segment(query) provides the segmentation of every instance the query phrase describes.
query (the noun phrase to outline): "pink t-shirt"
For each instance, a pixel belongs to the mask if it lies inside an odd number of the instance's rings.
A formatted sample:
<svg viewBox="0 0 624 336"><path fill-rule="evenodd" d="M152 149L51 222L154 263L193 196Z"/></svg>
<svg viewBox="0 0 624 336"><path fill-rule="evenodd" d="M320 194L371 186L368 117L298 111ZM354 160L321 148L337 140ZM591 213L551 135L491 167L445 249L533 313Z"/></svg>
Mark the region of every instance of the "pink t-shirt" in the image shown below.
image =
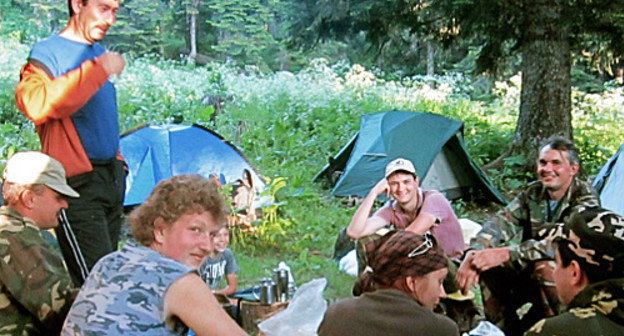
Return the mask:
<svg viewBox="0 0 624 336"><path fill-rule="evenodd" d="M379 209L374 215L382 218L391 224L397 229L405 229L420 212L428 213L436 217L439 221L439 225L433 227L431 231L446 255L452 258L457 258L462 256L464 248L464 241L461 229L456 216L447 199L440 192L433 190L422 190L419 194L419 203L417 206L418 212L410 216L403 211L396 201L392 200Z"/></svg>

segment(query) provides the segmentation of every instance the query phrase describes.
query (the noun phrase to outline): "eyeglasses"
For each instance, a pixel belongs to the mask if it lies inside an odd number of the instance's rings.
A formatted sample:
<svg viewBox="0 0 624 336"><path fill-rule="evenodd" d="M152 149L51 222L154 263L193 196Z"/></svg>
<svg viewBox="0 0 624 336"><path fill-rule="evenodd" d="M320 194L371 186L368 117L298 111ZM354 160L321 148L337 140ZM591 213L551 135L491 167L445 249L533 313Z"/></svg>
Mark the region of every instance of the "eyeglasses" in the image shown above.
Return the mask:
<svg viewBox="0 0 624 336"><path fill-rule="evenodd" d="M414 249L408 254L408 258L412 258L416 256L424 254L432 248L434 244L430 234L428 233L424 234L425 241L418 246Z"/></svg>

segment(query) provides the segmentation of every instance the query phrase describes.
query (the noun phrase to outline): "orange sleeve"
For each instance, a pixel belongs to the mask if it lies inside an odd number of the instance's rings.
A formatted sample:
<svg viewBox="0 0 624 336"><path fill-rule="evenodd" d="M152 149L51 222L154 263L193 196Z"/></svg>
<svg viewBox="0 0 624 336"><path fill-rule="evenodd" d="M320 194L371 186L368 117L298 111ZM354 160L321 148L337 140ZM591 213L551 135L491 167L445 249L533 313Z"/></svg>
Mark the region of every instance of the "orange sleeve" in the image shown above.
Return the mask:
<svg viewBox="0 0 624 336"><path fill-rule="evenodd" d="M17 106L23 113L37 125L44 123L49 119L58 119L70 116L86 103L100 88L106 81L108 77L103 67L96 59L83 62L79 67L63 75L53 79L42 69L31 63L27 63L21 70L21 79L15 89L15 95Z"/></svg>

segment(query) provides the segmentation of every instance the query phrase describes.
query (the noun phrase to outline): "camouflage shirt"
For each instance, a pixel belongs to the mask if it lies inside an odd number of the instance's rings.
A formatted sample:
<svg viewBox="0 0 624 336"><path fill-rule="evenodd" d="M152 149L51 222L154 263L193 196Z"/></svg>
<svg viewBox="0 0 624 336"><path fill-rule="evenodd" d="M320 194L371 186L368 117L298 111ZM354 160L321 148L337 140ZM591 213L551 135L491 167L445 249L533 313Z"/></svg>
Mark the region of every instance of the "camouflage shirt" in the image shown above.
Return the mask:
<svg viewBox="0 0 624 336"><path fill-rule="evenodd" d="M599 204L598 198L596 197L590 184L575 178L565 196L555 204L551 205L551 201L547 192L540 181L533 182L520 192L517 197L491 219L484 224L483 228L471 242L471 247L475 249L482 249L491 247L510 246L510 262L523 267L525 262L554 258L553 254L549 251L541 233L552 227L557 223L563 223L564 219L569 216L572 208L578 206L594 206ZM530 233L526 230L530 226Z"/></svg>
<svg viewBox="0 0 624 336"><path fill-rule="evenodd" d="M166 293L172 283L188 273L196 271L173 259L164 256L152 249L131 241L120 250L109 254L101 259L94 267L85 282L68 315L62 330L62 335L131 335L135 336L178 335L186 335L188 328L178 319L165 316L164 299Z"/></svg>
<svg viewBox="0 0 624 336"><path fill-rule="evenodd" d="M607 336L624 335L624 277L595 283L590 285L577 294L570 303L566 312L558 316L541 320L528 331L524 336L552 336L559 335L572 336L603 335Z"/></svg>
<svg viewBox="0 0 624 336"><path fill-rule="evenodd" d="M58 334L67 313L77 291L73 286L60 255L41 235L39 229L31 219L23 217L16 211L4 205L0 211L0 335L49 335Z"/></svg>

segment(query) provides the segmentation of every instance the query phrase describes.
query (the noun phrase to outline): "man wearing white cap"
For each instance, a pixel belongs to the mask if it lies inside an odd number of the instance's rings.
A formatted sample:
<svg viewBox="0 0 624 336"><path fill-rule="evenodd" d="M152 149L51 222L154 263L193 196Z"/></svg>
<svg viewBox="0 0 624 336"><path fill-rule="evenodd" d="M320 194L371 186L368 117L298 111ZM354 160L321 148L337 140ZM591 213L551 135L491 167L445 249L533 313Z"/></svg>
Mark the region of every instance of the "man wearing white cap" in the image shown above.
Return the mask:
<svg viewBox="0 0 624 336"><path fill-rule="evenodd" d="M58 217L68 204L64 197L79 197L78 193L66 184L64 168L58 161L40 152L21 152L16 154L8 161L4 171L2 193L6 205L0 208L0 335L49 335L58 334L77 291L74 287L60 255L51 245L42 238L40 231L58 226Z"/></svg>
<svg viewBox="0 0 624 336"><path fill-rule="evenodd" d="M445 197L440 192L433 190L422 190L419 186L419 180L415 167L411 161L403 158L397 158L387 165L385 171L385 177L380 180L365 198L354 215L346 231L347 235L353 239L358 239L375 233L379 230L391 225L398 229L403 229L421 234L431 230L447 256L452 257L459 257L463 254L464 246L461 229L458 223L457 218ZM387 197L391 195L393 199L369 217L376 198L385 193Z"/></svg>

